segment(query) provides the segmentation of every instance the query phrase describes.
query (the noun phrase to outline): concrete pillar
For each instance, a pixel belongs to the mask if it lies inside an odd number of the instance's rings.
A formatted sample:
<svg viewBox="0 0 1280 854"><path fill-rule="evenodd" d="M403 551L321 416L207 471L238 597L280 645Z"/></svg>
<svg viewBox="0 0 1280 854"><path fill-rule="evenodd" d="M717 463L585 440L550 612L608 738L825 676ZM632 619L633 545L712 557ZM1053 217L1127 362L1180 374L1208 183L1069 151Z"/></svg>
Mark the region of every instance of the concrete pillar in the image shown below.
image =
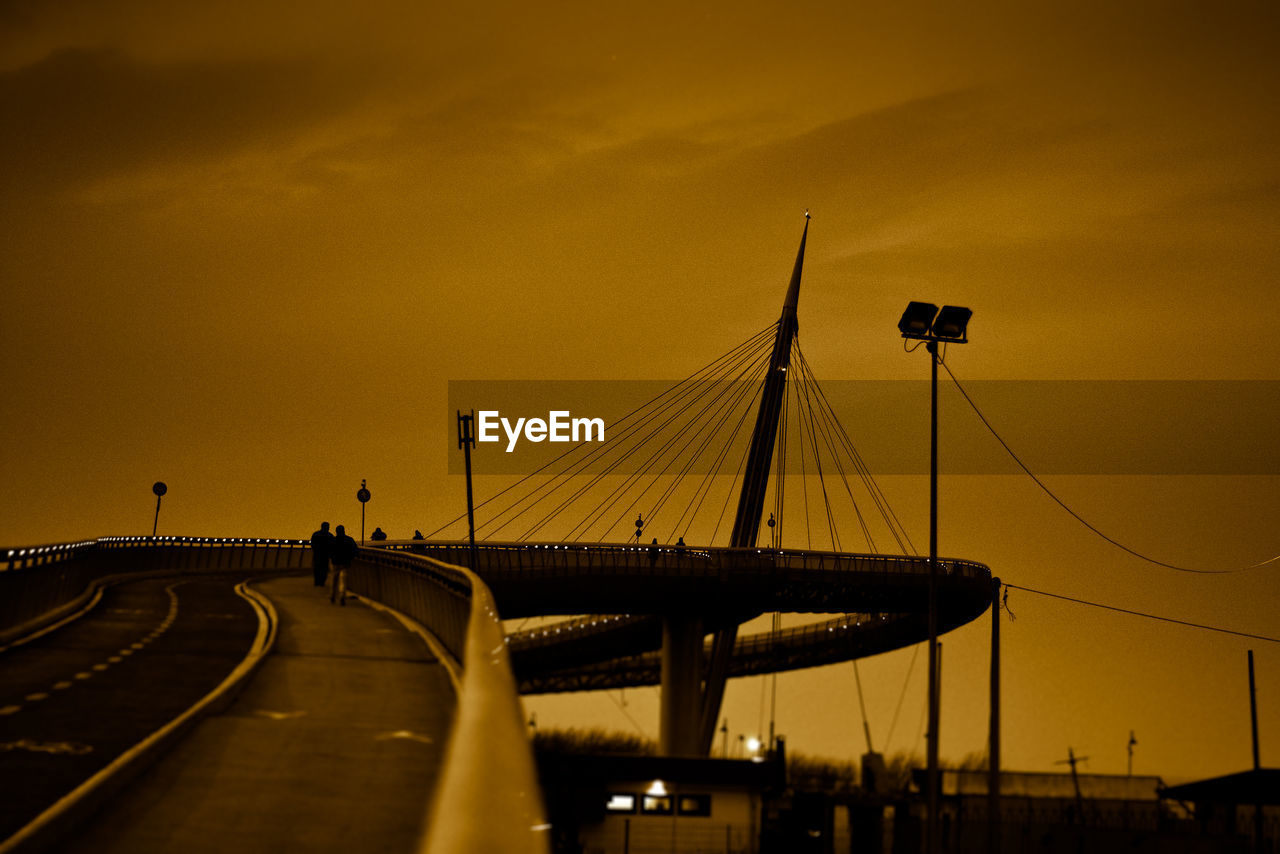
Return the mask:
<svg viewBox="0 0 1280 854"><path fill-rule="evenodd" d="M699 756L702 657L704 632L701 618L694 616L664 617L663 628L659 751L664 756Z"/></svg>

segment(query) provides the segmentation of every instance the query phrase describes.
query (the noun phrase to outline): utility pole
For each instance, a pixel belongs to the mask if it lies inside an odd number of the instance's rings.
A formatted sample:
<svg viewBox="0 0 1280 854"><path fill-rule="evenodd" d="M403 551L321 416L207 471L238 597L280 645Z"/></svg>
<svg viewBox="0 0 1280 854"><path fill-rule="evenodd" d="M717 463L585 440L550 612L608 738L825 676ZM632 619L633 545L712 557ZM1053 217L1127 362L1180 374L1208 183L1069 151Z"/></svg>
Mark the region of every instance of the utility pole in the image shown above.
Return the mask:
<svg viewBox="0 0 1280 854"><path fill-rule="evenodd" d="M1080 762L1087 761L1089 757L1075 757L1072 747L1068 747L1068 759L1059 761L1054 764L1070 764L1071 772L1074 787L1077 811L1077 819L1082 825L1084 822L1084 811L1082 794L1078 778L1077 765Z"/></svg>
<svg viewBox="0 0 1280 854"><path fill-rule="evenodd" d="M1255 772L1257 791L1261 791L1260 774L1261 769L1256 694L1253 650L1248 650L1248 664L1252 733L1253 768ZM1261 803L1255 803L1254 825L1255 845L1255 851L1261 854L1265 851L1263 812L1263 807Z"/></svg>
<svg viewBox="0 0 1280 854"><path fill-rule="evenodd" d="M931 363L930 497L929 512L929 572L927 597L928 657L928 692L927 789L926 854L936 854L940 850L939 827L939 747L938 732L940 715L938 688L937 584L938 422L937 418L938 364L938 348L935 339L925 342Z"/></svg>
<svg viewBox="0 0 1280 854"><path fill-rule="evenodd" d="M474 420L474 409L467 415L463 415L459 409L457 413L458 425L458 437L459 447L464 450L468 522L469 531L470 568L475 572L477 564L477 554L475 538L473 495L471 460L471 449L475 443L475 437L472 429Z"/></svg>
<svg viewBox="0 0 1280 854"><path fill-rule="evenodd" d="M1001 588L1001 580L995 577L992 581L992 619L991 638L989 739L988 762L988 854L998 854L1000 847L1000 827L1001 823L1000 806L1001 785L1000 770L1001 765L1000 746L1000 625L1001 611L999 595Z"/></svg>

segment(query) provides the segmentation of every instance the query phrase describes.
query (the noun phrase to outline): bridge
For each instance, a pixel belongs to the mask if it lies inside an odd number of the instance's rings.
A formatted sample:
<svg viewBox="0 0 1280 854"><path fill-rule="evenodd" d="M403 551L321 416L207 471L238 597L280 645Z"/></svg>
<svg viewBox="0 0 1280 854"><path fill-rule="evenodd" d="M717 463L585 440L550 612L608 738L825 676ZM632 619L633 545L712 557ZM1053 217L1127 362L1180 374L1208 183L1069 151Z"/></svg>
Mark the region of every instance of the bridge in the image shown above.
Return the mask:
<svg viewBox="0 0 1280 854"><path fill-rule="evenodd" d="M995 589L987 566L968 560L781 547L780 524L769 548L757 545L774 459L785 465L784 419L807 223L766 363L728 546L621 543L433 539L385 542L360 548L348 582L358 599L349 609L332 608L308 582L308 544L301 540L182 537L118 537L0 550L0 655L11 678L0 701L0 766L5 795L0 853L31 850L170 850L175 836L155 833L156 823L215 846L299 850L298 833L276 846L281 828L246 816L282 791L328 793L298 807L312 851L342 847L343 833L377 834L398 851L547 851L549 837L518 694L660 684L660 750L667 755L707 755L727 678L847 661L926 640L931 585L937 594L937 629L944 632L977 618L992 602ZM799 628L739 637L739 625L768 611L828 615ZM296 786L234 758L270 750L272 768L296 769ZM507 635L500 620L535 616L567 619ZM418 781L386 795L368 772L374 759L386 778ZM376 734L366 723L388 707L398 710ZM783 478L775 471L775 514L781 522ZM435 746L414 756L381 744ZM260 719L299 724L266 729L243 724ZM190 822L193 798L211 815ZM358 781L345 789L329 785L335 777ZM817 417L810 412L809 431L817 445ZM241 823L252 829L248 837L229 831ZM345 749L357 731L362 749ZM388 811L369 819L369 805Z"/></svg>

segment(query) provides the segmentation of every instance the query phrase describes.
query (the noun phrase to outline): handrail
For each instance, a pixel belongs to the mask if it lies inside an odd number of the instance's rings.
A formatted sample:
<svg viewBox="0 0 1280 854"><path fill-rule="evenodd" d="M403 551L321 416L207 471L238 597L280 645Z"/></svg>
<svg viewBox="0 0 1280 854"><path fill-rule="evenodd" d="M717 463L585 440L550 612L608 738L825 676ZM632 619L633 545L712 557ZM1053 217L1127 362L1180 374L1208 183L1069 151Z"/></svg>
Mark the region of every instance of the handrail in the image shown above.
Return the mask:
<svg viewBox="0 0 1280 854"><path fill-rule="evenodd" d="M545 854L550 851L550 826L546 820L536 768L499 615L492 594L479 576L469 570L418 556L418 560L463 575L470 587L470 605L463 655L464 670L453 727L446 753L444 768L429 815L427 836L420 850L426 854L469 854L500 851L515 854Z"/></svg>
<svg viewBox="0 0 1280 854"><path fill-rule="evenodd" d="M360 549L349 573L349 589L406 614L430 630L447 652L462 663L463 673L441 779L437 783L421 851L431 854L501 851L516 854L543 854L549 851L549 837L534 760L507 648L505 635L491 591L473 571L422 555L369 547ZM483 820L484 816L500 816L502 820Z"/></svg>

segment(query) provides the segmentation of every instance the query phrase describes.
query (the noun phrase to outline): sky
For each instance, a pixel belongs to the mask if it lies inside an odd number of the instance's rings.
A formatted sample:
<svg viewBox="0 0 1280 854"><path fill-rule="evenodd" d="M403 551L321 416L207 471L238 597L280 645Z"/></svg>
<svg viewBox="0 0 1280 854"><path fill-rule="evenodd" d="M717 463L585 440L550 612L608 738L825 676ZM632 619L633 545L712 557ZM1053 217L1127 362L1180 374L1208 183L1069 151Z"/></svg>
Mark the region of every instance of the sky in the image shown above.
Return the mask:
<svg viewBox="0 0 1280 854"><path fill-rule="evenodd" d="M682 378L776 319L807 209L812 212L798 320L807 358L824 380L921 379L922 358L904 356L894 325L907 299L972 306L971 343L948 361L961 380L1280 380L1274 342L1280 179L1276 6L1264 3L862 4L650 3L636 9L584 3L285 3L0 2L0 334L5 397L0 542L21 545L151 531L154 480L167 482L159 533L306 537L321 518L354 524L361 478L371 488L370 519L396 537L441 525L461 509L465 486L450 470L449 381L646 380ZM1003 633L1007 768L1045 771L1072 747L1094 772L1124 772L1129 730L1139 739L1133 770L1182 779L1241 770L1250 762L1245 649L1257 646L1263 763L1275 765L1280 728L1280 647L1122 616L1013 591ZM985 562L1009 583L1262 635L1275 635L1276 569L1203 577L1152 567L1096 539L1022 477L953 475L942 478L941 551ZM1246 476L1053 474L1050 486L1111 536L1169 563L1224 570L1280 554L1275 473ZM864 750L851 664L780 676L777 727L796 749L846 758ZM986 729L986 619L945 637L942 754L956 759L981 748ZM923 666L906 649L859 665L876 748L918 750ZM542 723L657 730L653 691L530 700ZM888 477L884 487L918 542L926 539L926 487L921 477ZM734 732L761 729L761 680L732 684L725 711ZM864 453L928 439L905 429L858 439ZM955 397L943 398L944 420L970 417Z"/></svg>

